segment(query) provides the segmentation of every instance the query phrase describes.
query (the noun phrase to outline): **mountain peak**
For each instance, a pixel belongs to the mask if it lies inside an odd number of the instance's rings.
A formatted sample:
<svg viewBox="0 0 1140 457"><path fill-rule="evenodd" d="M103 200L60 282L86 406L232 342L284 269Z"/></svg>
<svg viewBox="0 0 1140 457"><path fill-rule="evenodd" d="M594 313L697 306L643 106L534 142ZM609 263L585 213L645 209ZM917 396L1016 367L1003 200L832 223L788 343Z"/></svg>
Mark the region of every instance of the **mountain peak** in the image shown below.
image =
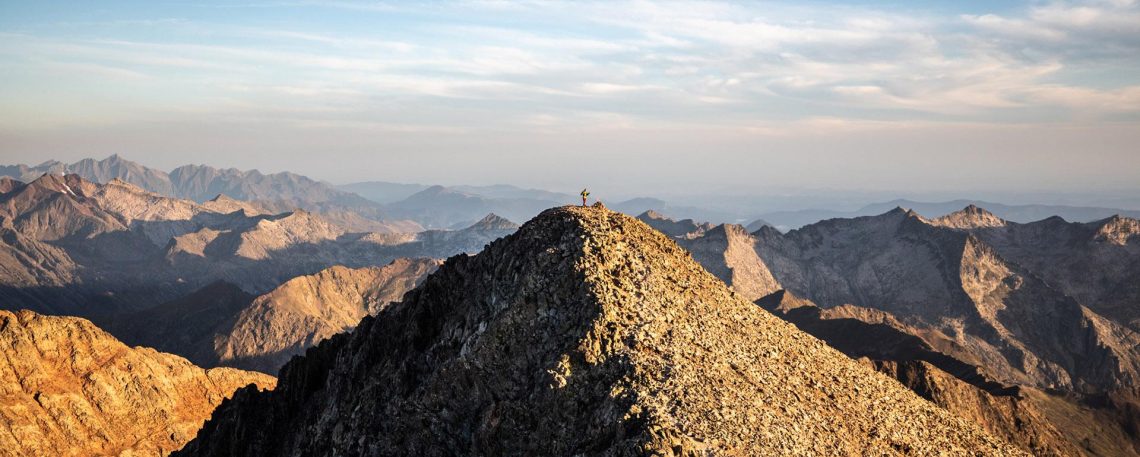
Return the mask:
<svg viewBox="0 0 1140 457"><path fill-rule="evenodd" d="M647 219L660 220L670 220L672 219L659 212L655 210L650 209L637 216L638 218L643 220Z"/></svg>
<svg viewBox="0 0 1140 457"><path fill-rule="evenodd" d="M519 225L507 219L490 212L483 218L467 228L469 230L514 230L520 227Z"/></svg>
<svg viewBox="0 0 1140 457"><path fill-rule="evenodd" d="M85 186L85 182L80 176L73 174L44 173L43 175L29 183L26 187L57 192L69 195L75 197L80 197Z"/></svg>
<svg viewBox="0 0 1140 457"><path fill-rule="evenodd" d="M278 390L268 393L244 391L218 409L196 439L177 455L275 455L320 452L353 455L525 454L548 455L588 454L721 453L740 451L751 455L877 453L903 448L919 454L940 452L1003 455L1016 451L734 294L669 238L634 218L602 208L566 206L545 210L513 234L496 241L475 256L454 256L400 302L363 321L352 333L332 338L282 368Z"/></svg>
<svg viewBox="0 0 1140 457"><path fill-rule="evenodd" d="M958 229L970 229L996 227L1002 227L1008 224L1006 221L988 211L973 204L970 204L961 210L937 218L930 221L932 225Z"/></svg>

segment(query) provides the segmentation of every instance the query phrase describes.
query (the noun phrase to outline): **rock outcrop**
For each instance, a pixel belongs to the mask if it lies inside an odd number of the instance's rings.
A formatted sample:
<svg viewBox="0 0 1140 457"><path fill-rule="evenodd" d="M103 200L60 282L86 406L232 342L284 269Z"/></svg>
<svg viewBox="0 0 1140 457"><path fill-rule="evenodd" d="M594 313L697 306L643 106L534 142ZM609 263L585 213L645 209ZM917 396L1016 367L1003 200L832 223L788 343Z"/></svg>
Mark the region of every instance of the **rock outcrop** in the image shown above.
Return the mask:
<svg viewBox="0 0 1140 457"><path fill-rule="evenodd" d="M227 368L204 370L179 357L144 348L127 347L89 322L78 318L41 316L29 311L12 312L0 311L0 414L0 454L11 456L86 456L103 455L162 456L180 447L191 438L219 403L241 387L254 384L251 390L273 387L275 380L270 376Z"/></svg>
<svg viewBox="0 0 1140 457"><path fill-rule="evenodd" d="M635 219L600 208L561 207L547 211L476 256L454 256L402 301L365 320L351 333L333 337L285 366L274 392L241 391L219 408L197 437L176 455L519 455L699 455L854 455L1024 455L1021 451L927 401L734 294L668 238Z"/></svg>
<svg viewBox="0 0 1140 457"><path fill-rule="evenodd" d="M931 224L946 227L960 229L971 229L993 227L1003 227L1007 225L1007 222L986 210L971 204L963 209L937 218L930 221Z"/></svg>

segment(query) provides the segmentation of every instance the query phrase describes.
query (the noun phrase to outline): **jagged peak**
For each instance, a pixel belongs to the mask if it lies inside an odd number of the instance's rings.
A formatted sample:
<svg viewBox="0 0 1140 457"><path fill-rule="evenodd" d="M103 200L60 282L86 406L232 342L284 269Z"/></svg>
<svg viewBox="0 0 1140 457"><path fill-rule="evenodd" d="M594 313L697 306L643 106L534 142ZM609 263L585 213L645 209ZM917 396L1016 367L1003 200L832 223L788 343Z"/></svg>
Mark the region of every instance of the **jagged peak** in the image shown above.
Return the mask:
<svg viewBox="0 0 1140 457"><path fill-rule="evenodd" d="M1003 227L1007 225L1007 221L984 209L973 204L970 204L961 210L934 219L929 222L933 225L958 229L971 229L984 228Z"/></svg>
<svg viewBox="0 0 1140 457"><path fill-rule="evenodd" d="M645 211L636 217L640 219L667 220L671 221L672 219L659 212L655 210L650 209Z"/></svg>

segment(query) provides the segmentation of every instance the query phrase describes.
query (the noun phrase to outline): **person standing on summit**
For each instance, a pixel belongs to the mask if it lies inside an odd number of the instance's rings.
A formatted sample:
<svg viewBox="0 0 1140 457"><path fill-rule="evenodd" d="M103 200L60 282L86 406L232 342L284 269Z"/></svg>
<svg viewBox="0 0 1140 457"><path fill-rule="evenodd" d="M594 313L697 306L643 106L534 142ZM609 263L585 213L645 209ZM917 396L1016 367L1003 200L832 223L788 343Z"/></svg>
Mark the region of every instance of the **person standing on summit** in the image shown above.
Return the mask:
<svg viewBox="0 0 1140 457"><path fill-rule="evenodd" d="M590 194L588 190L585 187L581 192L582 201L582 205L583 207L587 206L587 198Z"/></svg>

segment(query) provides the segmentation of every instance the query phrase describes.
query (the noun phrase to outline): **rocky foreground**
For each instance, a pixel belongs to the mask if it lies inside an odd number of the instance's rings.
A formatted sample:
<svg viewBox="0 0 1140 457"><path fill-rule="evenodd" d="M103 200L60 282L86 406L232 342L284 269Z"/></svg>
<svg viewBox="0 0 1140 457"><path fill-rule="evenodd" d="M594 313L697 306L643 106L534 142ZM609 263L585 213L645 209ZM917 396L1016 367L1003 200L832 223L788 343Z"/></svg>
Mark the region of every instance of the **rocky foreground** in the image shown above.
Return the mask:
<svg viewBox="0 0 1140 457"><path fill-rule="evenodd" d="M895 381L851 359L735 294L701 267L674 242L635 219L600 208L563 207L549 210L476 256L454 256L401 302L365 319L352 333L336 336L285 366L274 392L246 388L221 405L195 439L175 456L302 455L947 455L1024 455L1021 451L912 393Z"/></svg>
<svg viewBox="0 0 1140 457"><path fill-rule="evenodd" d="M16 312L0 311L0 404L0 456L92 456L96 455L163 456L185 444L219 403L240 387L254 384L253 390L274 387L275 381L271 376L227 368L204 370L179 357L144 348L129 348L84 319L43 316L27 311Z"/></svg>

